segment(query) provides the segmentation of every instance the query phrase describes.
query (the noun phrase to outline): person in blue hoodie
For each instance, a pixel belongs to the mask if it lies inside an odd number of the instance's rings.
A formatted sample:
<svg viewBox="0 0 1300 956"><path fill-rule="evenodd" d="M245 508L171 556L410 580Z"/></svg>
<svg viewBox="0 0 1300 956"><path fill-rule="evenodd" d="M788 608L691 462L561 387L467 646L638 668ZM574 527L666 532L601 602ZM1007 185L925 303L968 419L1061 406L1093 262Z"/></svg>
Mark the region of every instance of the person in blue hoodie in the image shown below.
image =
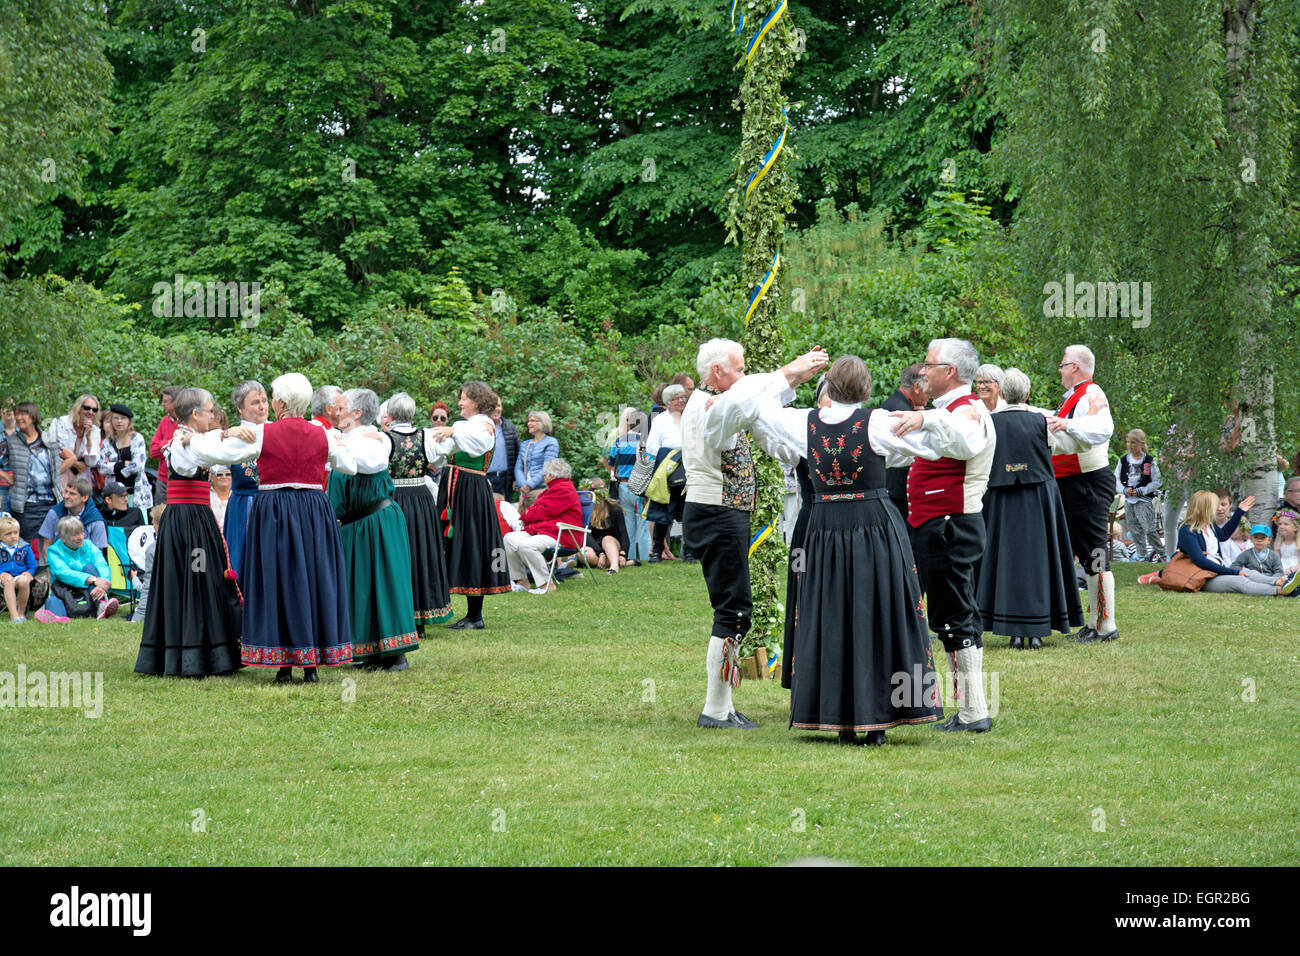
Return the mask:
<svg viewBox="0 0 1300 956"><path fill-rule="evenodd" d="M50 509L39 530L39 536L45 540L47 549L52 546L57 534L57 526L64 516L73 516L79 518L83 525L86 537L94 547L102 551L108 547L107 525L104 517L92 500L93 487L88 479L76 478L69 482L64 492L64 500Z"/></svg>
<svg viewBox="0 0 1300 956"><path fill-rule="evenodd" d="M6 514L0 517L0 585L3 589L5 603L13 623L23 623L26 619L25 614L34 577L38 564L31 548L20 536L20 526L18 520Z"/></svg>

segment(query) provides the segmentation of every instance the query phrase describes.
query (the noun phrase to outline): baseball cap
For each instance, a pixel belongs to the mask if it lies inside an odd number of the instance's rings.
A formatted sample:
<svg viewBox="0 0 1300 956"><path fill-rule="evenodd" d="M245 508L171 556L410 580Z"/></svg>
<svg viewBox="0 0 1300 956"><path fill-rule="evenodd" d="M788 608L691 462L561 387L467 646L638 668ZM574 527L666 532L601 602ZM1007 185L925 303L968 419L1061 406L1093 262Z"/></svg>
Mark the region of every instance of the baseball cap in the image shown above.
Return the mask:
<svg viewBox="0 0 1300 956"><path fill-rule="evenodd" d="M105 497L115 495L128 493L127 487L121 483L116 481L111 480L106 482L102 492Z"/></svg>
<svg viewBox="0 0 1300 956"><path fill-rule="evenodd" d="M1250 533L1252 536L1257 535L1263 535L1270 538L1272 537L1272 533L1270 527L1264 524L1257 524L1252 526Z"/></svg>

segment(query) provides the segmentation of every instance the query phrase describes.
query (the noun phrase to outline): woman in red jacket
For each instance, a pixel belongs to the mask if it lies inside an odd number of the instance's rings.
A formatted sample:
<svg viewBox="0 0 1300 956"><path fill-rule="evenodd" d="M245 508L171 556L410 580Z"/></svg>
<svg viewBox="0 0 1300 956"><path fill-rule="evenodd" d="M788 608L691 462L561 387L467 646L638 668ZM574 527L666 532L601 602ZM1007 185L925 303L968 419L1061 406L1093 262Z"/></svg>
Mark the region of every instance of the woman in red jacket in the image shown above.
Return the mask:
<svg viewBox="0 0 1300 956"><path fill-rule="evenodd" d="M562 457L547 460L543 468L543 477L546 487L535 503L520 514L524 524L524 531L513 531L503 537L510 577L519 585L527 587L529 570L539 585L533 593L545 593L555 590L555 584L549 580L547 562L542 556L543 551L557 546L577 549L583 546L582 534L567 531L561 536L557 526L561 522L577 526L582 526L582 510L569 465Z"/></svg>

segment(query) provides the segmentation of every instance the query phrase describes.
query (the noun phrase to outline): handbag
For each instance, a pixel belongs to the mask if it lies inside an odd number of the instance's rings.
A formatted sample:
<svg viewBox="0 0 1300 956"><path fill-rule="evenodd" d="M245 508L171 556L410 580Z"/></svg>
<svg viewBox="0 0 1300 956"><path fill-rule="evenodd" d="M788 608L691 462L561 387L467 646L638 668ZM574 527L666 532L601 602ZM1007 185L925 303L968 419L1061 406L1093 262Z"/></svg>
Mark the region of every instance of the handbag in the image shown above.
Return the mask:
<svg viewBox="0 0 1300 956"><path fill-rule="evenodd" d="M668 504L671 500L671 475L681 467L680 452L676 449L667 452L657 469L645 493L648 499L659 504Z"/></svg>
<svg viewBox="0 0 1300 956"><path fill-rule="evenodd" d="M1163 590L1187 593L1199 591L1207 580L1215 576L1214 572L1199 568L1184 552L1177 552L1161 572L1157 582Z"/></svg>
<svg viewBox="0 0 1300 956"><path fill-rule="evenodd" d="M639 445L636 452L636 460L631 473L626 483L630 491L637 496L644 496L655 474L655 458L647 454L644 449L644 445Z"/></svg>

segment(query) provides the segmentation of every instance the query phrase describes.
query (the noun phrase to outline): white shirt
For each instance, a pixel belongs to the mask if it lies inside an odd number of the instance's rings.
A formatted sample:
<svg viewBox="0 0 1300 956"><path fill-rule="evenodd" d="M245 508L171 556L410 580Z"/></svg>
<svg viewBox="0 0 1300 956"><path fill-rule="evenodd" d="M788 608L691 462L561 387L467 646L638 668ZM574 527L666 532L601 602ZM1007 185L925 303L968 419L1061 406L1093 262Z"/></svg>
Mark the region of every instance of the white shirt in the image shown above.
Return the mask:
<svg viewBox="0 0 1300 956"><path fill-rule="evenodd" d="M182 444L183 435L191 430L180 425L166 449L170 469L183 477L193 476L198 469L220 464L232 465L252 460L260 456L265 424L248 425L256 433L254 442L248 443L237 437L222 439L220 429L201 434L194 433L188 446ZM356 474L356 467L352 452L344 445L340 431L332 429L324 429L328 442L328 463L331 468L346 474Z"/></svg>
<svg viewBox="0 0 1300 956"><path fill-rule="evenodd" d="M392 446L391 438L373 425L355 427L342 435L343 444L352 455L356 468L356 474L376 474L387 470ZM379 435L379 440L367 437L367 435Z"/></svg>
<svg viewBox="0 0 1300 956"><path fill-rule="evenodd" d="M451 437L440 441L435 440L431 446L426 443L426 449L432 448L432 452L447 459L457 450L469 456L482 455L495 448L495 435L489 426L493 425L490 417L481 413L456 422L451 425L453 433Z"/></svg>
<svg viewBox="0 0 1300 956"><path fill-rule="evenodd" d="M655 418L652 424L646 444L646 453L652 456L656 455L660 448L678 449L682 447L682 435L680 417L674 422L672 412L666 411Z"/></svg>
<svg viewBox="0 0 1300 956"><path fill-rule="evenodd" d="M745 375L727 391L715 396L698 387L693 391L682 414L681 425L682 457L687 475L686 501L700 504L717 505L722 504L723 484L721 469L721 456L723 452L735 449L738 434L752 420L753 412L749 404L755 397L772 394L781 405L793 400L794 394L782 372ZM762 437L756 430L754 437L763 448ZM713 403L708 409L704 408L712 397Z"/></svg>

